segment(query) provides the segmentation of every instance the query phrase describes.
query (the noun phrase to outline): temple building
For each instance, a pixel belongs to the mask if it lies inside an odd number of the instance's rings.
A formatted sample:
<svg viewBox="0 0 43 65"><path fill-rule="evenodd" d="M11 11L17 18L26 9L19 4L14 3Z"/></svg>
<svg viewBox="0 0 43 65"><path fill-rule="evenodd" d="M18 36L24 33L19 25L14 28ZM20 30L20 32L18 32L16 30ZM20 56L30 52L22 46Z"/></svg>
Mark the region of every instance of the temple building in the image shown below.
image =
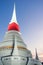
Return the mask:
<svg viewBox="0 0 43 65"><path fill-rule="evenodd" d="M2 42L0 42L0 65L42 65L39 59L37 52L37 49L36 51L36 55L35 59L32 58L32 54L30 50L28 50L26 45L23 40L21 34L19 24L18 25L16 14L15 6L14 4L14 8L11 20L9 24L8 23L8 28L7 32L6 32Z"/></svg>

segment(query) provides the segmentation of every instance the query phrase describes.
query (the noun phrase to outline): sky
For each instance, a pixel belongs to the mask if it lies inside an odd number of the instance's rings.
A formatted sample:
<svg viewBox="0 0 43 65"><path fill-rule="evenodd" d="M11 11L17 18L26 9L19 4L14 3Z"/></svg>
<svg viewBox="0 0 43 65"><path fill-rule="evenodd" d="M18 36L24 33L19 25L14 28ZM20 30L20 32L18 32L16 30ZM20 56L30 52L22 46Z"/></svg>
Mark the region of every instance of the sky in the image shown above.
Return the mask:
<svg viewBox="0 0 43 65"><path fill-rule="evenodd" d="M32 53L35 54L35 48L37 48L38 54L42 56L43 58L43 0L0 0L0 42L3 40L4 36L7 31L8 25L11 20L12 14L13 12L14 2L16 6L16 10L17 20L19 24L20 28L20 32L22 33L22 37L24 41L27 46L28 49L31 50Z"/></svg>

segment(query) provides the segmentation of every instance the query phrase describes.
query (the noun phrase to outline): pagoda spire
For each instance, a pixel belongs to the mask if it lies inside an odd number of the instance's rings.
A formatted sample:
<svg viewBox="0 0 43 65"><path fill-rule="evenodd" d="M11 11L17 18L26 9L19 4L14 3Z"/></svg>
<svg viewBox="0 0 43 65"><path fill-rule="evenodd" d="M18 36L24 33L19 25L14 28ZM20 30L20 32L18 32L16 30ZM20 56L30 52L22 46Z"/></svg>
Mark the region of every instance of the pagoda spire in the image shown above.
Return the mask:
<svg viewBox="0 0 43 65"><path fill-rule="evenodd" d="M10 24L13 22L17 23L16 11L16 8L14 3L14 7L12 16Z"/></svg>
<svg viewBox="0 0 43 65"><path fill-rule="evenodd" d="M35 59L39 60L37 52L37 49L35 49L36 55Z"/></svg>
<svg viewBox="0 0 43 65"><path fill-rule="evenodd" d="M17 22L16 11L15 5L14 3L14 7L12 16L11 21L8 26L8 31L15 30L16 31L20 31L19 24Z"/></svg>

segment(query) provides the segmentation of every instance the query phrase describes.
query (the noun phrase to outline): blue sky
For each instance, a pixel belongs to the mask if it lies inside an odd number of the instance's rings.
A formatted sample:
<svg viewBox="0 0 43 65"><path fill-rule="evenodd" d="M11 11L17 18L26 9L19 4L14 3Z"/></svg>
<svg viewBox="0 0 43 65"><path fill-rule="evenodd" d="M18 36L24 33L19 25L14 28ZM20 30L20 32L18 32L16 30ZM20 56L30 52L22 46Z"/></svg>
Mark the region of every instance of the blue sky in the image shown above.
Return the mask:
<svg viewBox="0 0 43 65"><path fill-rule="evenodd" d="M20 30L22 34L22 36L24 40L27 45L28 49L29 49L33 52L34 52L36 47L39 53L42 53L43 51L43 0L0 0L0 42L3 40L5 33L7 30L8 25L11 19L13 10L14 2L16 6L16 8L17 20L20 26Z"/></svg>

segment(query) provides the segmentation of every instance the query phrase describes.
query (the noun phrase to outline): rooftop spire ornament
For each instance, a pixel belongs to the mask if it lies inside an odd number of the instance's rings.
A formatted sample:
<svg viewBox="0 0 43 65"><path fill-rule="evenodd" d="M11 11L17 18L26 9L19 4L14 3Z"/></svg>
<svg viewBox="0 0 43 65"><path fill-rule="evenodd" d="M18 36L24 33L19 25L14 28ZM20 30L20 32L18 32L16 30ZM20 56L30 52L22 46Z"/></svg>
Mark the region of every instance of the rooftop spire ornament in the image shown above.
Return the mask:
<svg viewBox="0 0 43 65"><path fill-rule="evenodd" d="M16 11L15 5L14 3L14 8L12 17L11 21L8 26L8 31L13 30L20 31L20 30L19 26L17 22Z"/></svg>

